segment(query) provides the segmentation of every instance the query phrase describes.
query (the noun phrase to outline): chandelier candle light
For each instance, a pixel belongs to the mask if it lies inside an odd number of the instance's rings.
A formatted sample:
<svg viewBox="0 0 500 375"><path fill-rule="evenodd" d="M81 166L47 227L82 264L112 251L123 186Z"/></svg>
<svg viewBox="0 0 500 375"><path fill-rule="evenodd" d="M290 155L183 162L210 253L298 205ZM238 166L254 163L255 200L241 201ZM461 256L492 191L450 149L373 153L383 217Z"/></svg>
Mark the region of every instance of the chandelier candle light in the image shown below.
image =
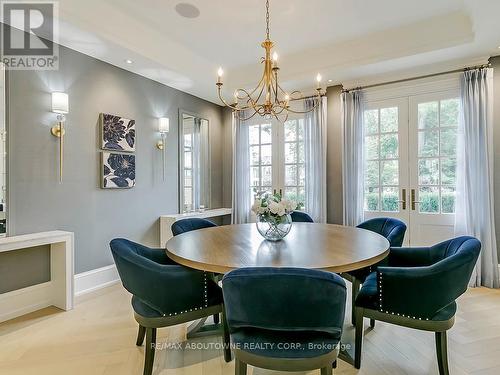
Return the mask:
<svg viewBox="0 0 500 375"><path fill-rule="evenodd" d="M269 23L269 0L266 0L266 38L261 45L265 50L265 57L261 58L264 65L264 72L257 86L251 91L241 88L237 89L234 94L234 104L230 104L223 99L221 91L223 84L222 80L223 72L222 68L218 69L217 89L219 98L226 106L232 109L238 116L239 120L247 120L253 117L257 114L268 119L273 117L282 123L287 120L290 113L305 113L313 111L319 104L320 100L317 101L316 105L306 111L295 110L290 107L290 102L296 100L304 99L304 95L300 91L296 90L289 93L282 89L278 82L278 55L275 51L271 57L271 53L274 43L270 40ZM320 99L322 95L321 82L321 76L319 73L316 78L317 82L316 95Z"/></svg>

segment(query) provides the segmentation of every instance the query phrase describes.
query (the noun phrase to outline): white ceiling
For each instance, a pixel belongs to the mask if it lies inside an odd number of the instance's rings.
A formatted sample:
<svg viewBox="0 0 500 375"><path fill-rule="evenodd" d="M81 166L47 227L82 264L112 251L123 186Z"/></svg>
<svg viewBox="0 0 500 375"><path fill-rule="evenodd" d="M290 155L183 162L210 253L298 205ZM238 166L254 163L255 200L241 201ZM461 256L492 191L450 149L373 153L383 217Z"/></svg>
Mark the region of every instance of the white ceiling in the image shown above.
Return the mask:
<svg viewBox="0 0 500 375"><path fill-rule="evenodd" d="M271 0L271 37L280 56L281 78L286 88L308 89L314 87L317 71L332 84L342 83L351 86L448 70L483 62L490 56L500 53L500 29L498 25L500 1L494 0ZM224 79L227 95L236 87L255 84L261 73L260 57L263 51L259 44L265 37L264 0L59 0L60 43L79 51L176 88L217 103L215 82L217 67L222 66L225 71ZM180 17L173 8L180 2L188 2L199 8L200 16L194 19ZM126 64L125 59L132 59L134 64Z"/></svg>

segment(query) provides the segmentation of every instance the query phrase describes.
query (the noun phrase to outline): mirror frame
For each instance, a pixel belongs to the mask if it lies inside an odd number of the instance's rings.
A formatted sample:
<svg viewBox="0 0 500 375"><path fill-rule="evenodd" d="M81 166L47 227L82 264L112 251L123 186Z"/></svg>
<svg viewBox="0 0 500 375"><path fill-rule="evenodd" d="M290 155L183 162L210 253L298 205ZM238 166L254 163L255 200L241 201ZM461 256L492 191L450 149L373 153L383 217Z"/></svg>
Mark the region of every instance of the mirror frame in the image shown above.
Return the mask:
<svg viewBox="0 0 500 375"><path fill-rule="evenodd" d="M202 120L207 121L208 125L207 134L208 132L208 172L207 170L209 184L208 188L209 192L207 195L207 203L205 209L211 209L212 200L211 177L212 177L211 170L211 158L212 156L210 138L210 119L203 116L198 113L180 108L179 107L178 118L179 127L178 125L178 210L181 215L183 213L184 199L184 181L183 177L184 161L184 154L183 150L184 144L184 126L183 121L184 115L200 118Z"/></svg>
<svg viewBox="0 0 500 375"><path fill-rule="evenodd" d="M5 180L3 184L5 186L4 197L5 228L5 233L0 234L0 238L9 236L10 223L9 216L10 189L9 188L9 154L9 99L8 90L9 84L8 80L9 80L8 72L3 63L0 61L0 79L3 80L3 97L0 101L0 105L3 106L3 116L2 120L4 124L5 137L4 144L4 157L3 164L4 162ZM2 187L0 183L0 190ZM2 142L1 137L0 142Z"/></svg>

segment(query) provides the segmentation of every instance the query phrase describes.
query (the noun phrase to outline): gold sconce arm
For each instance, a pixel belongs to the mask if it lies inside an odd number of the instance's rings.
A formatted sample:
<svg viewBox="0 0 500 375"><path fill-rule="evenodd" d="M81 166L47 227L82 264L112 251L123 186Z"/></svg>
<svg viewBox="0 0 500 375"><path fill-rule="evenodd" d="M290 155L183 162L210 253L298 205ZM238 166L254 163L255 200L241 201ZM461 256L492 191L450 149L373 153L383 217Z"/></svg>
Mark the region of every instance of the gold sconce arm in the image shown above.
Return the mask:
<svg viewBox="0 0 500 375"><path fill-rule="evenodd" d="M63 174L64 154L64 135L65 137L64 121L65 119L63 115L58 115L58 123L51 128L51 134L59 139L59 182L63 182Z"/></svg>

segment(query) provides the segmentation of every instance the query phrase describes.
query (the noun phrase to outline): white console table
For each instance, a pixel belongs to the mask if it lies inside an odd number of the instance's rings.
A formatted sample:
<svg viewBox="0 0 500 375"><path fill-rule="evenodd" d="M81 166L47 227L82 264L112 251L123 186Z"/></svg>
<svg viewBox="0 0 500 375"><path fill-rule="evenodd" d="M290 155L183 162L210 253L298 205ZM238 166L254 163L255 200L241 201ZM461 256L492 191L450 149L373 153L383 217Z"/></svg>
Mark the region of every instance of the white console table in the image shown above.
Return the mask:
<svg viewBox="0 0 500 375"><path fill-rule="evenodd" d="M224 216L232 214L232 208L219 208L217 209L208 209L202 212L192 212L188 213L176 214L164 215L160 216L160 247L165 247L166 242L170 239L173 235L171 231L171 226L174 222L182 219L191 218L211 218Z"/></svg>
<svg viewBox="0 0 500 375"><path fill-rule="evenodd" d="M50 245L50 269L51 277L50 281L5 293L0 294L0 322L38 310L52 305L64 310L72 310L74 303L74 236L73 232L57 231L37 233L0 238L0 252L14 251L44 245Z"/></svg>

